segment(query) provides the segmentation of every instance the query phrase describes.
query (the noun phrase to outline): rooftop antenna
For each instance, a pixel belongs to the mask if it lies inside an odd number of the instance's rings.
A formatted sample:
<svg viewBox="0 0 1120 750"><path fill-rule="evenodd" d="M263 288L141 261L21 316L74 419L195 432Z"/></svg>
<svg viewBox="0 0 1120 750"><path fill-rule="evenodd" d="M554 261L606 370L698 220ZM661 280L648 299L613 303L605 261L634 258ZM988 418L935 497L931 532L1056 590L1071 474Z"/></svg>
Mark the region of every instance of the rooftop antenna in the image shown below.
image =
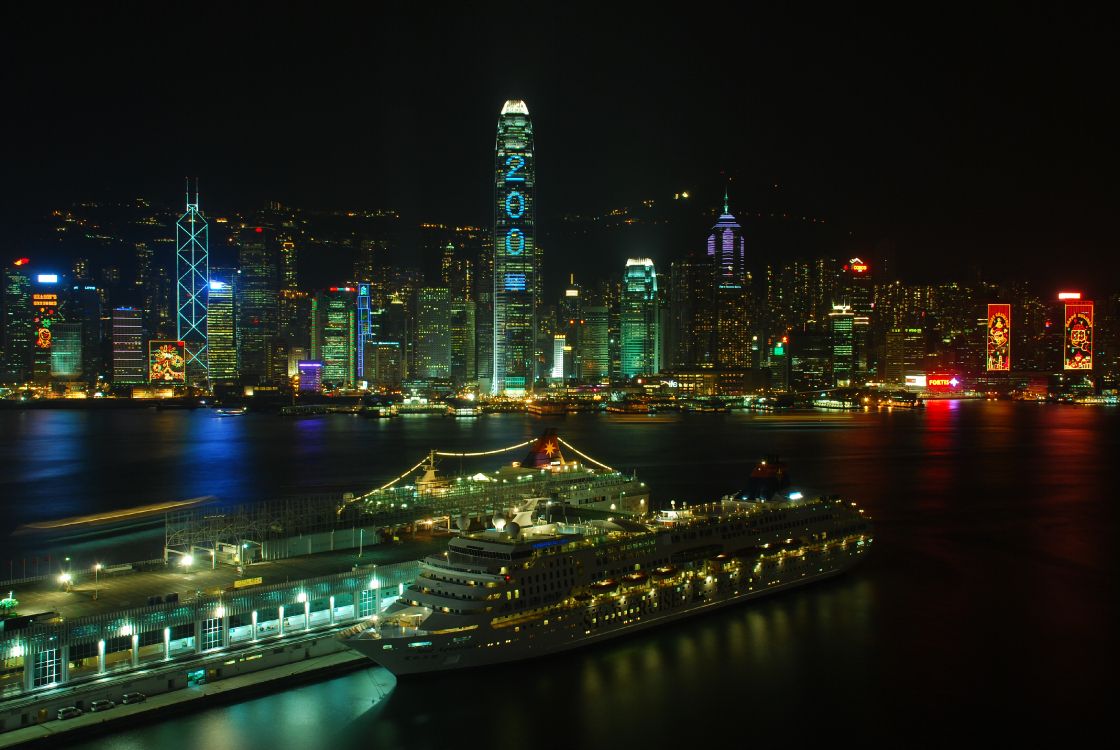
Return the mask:
<svg viewBox="0 0 1120 750"><path fill-rule="evenodd" d="M189 190L189 176L185 177L186 189L186 193L185 195L186 199L186 205L188 206L190 205Z"/></svg>
<svg viewBox="0 0 1120 750"><path fill-rule="evenodd" d="M728 188L725 184L724 208L724 214L729 214L729 199Z"/></svg>

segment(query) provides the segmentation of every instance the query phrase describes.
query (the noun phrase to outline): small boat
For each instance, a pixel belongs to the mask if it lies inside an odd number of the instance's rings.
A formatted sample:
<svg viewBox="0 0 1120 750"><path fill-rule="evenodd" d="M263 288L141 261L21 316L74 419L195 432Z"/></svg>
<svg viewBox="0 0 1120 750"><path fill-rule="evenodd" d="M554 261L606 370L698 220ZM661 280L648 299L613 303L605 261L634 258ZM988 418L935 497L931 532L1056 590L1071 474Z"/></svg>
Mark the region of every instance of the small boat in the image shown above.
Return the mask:
<svg viewBox="0 0 1120 750"><path fill-rule="evenodd" d="M219 416L237 416L244 415L247 411L247 406L237 406L235 407L221 407L215 410Z"/></svg>

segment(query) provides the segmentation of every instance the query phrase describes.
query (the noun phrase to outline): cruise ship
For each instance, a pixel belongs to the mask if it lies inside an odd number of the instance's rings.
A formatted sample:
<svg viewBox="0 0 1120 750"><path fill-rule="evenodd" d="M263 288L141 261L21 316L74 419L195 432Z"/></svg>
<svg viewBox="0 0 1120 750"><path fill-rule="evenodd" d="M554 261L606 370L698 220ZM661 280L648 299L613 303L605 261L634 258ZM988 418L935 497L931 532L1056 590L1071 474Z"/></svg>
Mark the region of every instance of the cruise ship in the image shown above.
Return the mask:
<svg viewBox="0 0 1120 750"><path fill-rule="evenodd" d="M677 508L652 514L614 515L534 500L494 516L491 528L473 532L465 522L444 553L423 559L419 577L384 611L344 633L347 645L398 675L483 666L566 651L833 576L847 570L865 556L872 541L872 524L854 504L835 497L809 499L790 487L783 481L753 482L750 490L709 504Z"/></svg>

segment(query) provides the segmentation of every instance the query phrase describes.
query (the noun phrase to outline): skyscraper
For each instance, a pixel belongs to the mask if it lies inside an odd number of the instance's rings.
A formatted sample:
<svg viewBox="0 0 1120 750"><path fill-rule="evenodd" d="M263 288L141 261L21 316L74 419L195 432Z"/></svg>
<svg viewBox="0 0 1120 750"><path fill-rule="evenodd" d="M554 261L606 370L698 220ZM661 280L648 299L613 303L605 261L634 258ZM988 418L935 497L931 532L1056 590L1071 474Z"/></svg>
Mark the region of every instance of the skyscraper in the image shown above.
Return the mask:
<svg viewBox="0 0 1120 750"><path fill-rule="evenodd" d="M112 382L113 386L145 383L147 378L147 360L144 341L142 317L145 312L132 307L121 307L113 310L112 317Z"/></svg>
<svg viewBox="0 0 1120 750"><path fill-rule="evenodd" d="M449 290L443 287L424 287L418 290L417 301L417 376L421 378L450 378L452 341L450 320L451 316Z"/></svg>
<svg viewBox="0 0 1120 750"><path fill-rule="evenodd" d="M586 382L599 383L609 379L610 367L609 340L609 320L608 307L601 305L590 305L583 308L583 312L585 324L581 341L581 378Z"/></svg>
<svg viewBox="0 0 1120 750"><path fill-rule="evenodd" d="M640 375L657 373L660 356L660 328L658 324L657 293L656 275L653 262L647 258L627 260L624 274L621 301L620 333L621 337L621 376L628 379Z"/></svg>
<svg viewBox="0 0 1120 750"><path fill-rule="evenodd" d="M681 369L712 367L714 358L713 345L715 327L714 290L714 262L709 258L701 256L673 262L671 269L670 312L671 319L670 330L671 339L667 359L671 367Z"/></svg>
<svg viewBox="0 0 1120 750"><path fill-rule="evenodd" d="M50 355L51 379L55 381L75 381L81 379L82 373L82 322L57 322L52 329L52 342Z"/></svg>
<svg viewBox="0 0 1120 750"><path fill-rule="evenodd" d="M176 266L176 323L177 339L185 342L188 383L203 384L207 381L207 311L209 287L208 248L208 224L199 209L198 193L196 188L195 202L191 203L188 189L185 212L179 219L176 226L177 261Z"/></svg>
<svg viewBox="0 0 1120 750"><path fill-rule="evenodd" d="M208 327L209 375L212 384L231 384L237 381L239 375L236 333L236 288L238 273L232 269L212 268L210 275L210 286L208 312Z"/></svg>
<svg viewBox="0 0 1120 750"><path fill-rule="evenodd" d="M333 287L317 294L312 303L312 316L311 339L312 359L323 363L322 380L337 387L351 387L355 384L356 372L357 319L356 296L357 289L353 287Z"/></svg>
<svg viewBox="0 0 1120 750"><path fill-rule="evenodd" d="M750 339L748 324L748 300L747 275L745 265L745 243L740 225L729 211L728 197L725 192L723 212L713 227L707 243L707 253L714 266L715 280L715 353L718 366L722 368L746 368L750 366Z"/></svg>
<svg viewBox="0 0 1120 750"><path fill-rule="evenodd" d="M847 386L851 384L855 364L854 357L854 314L849 305L833 305L833 310L829 314L829 325L832 360L832 379L834 384L838 386Z"/></svg>
<svg viewBox="0 0 1120 750"><path fill-rule="evenodd" d="M244 384L257 385L269 382L272 373L273 341L278 336L278 327L280 272L279 253L271 231L260 226L241 231L239 257L240 273L236 287L237 294L239 363L241 380Z"/></svg>
<svg viewBox="0 0 1120 750"><path fill-rule="evenodd" d="M452 301L450 307L451 363L450 361L450 375L458 385L474 384L477 377L476 342L476 309L475 302L469 301Z"/></svg>
<svg viewBox="0 0 1120 750"><path fill-rule="evenodd" d="M535 291L538 287L536 276L538 264L535 236L535 167L533 130L526 104L519 100L508 100L502 108L498 123L495 154L495 217L493 235L493 360L491 392L517 395L532 390L535 373L535 348L537 299Z"/></svg>
<svg viewBox="0 0 1120 750"><path fill-rule="evenodd" d="M583 330L586 324L583 312L583 304L582 289L574 281L574 274L570 279L558 306L557 332L562 332L565 336L565 345L568 349L570 362L568 371L563 376L573 381L583 379L582 364L582 338ZM555 365L553 377L555 377Z"/></svg>
<svg viewBox="0 0 1120 750"><path fill-rule="evenodd" d="M23 383L30 379L31 375L34 334L32 301L30 276L25 272L29 260L21 257L5 267L2 279L3 285L2 309L3 325L0 335L0 382Z"/></svg>

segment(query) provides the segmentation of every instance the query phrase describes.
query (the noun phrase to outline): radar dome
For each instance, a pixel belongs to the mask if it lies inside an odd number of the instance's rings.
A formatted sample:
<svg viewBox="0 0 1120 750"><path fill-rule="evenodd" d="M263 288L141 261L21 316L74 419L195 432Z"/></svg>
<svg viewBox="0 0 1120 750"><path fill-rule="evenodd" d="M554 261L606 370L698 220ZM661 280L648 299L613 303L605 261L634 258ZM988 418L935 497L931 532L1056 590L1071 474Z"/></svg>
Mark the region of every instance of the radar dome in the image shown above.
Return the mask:
<svg viewBox="0 0 1120 750"><path fill-rule="evenodd" d="M519 524L515 522L509 522L506 528L511 537L515 537L515 538L519 535L521 528Z"/></svg>

